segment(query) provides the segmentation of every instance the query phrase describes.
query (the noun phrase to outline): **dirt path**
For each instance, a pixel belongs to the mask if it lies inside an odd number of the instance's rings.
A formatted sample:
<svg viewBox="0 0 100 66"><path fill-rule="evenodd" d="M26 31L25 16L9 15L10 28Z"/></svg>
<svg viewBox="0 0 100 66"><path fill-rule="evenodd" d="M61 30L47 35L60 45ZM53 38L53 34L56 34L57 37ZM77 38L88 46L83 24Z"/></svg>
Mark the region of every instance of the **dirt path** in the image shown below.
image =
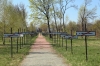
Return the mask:
<svg viewBox="0 0 100 66"><path fill-rule="evenodd" d="M47 42L45 38L41 35L39 35L34 44L31 48L31 51L30 49L29 55L26 56L26 57L19 66L69 66L65 64L62 58L57 55L53 50L49 42Z"/></svg>

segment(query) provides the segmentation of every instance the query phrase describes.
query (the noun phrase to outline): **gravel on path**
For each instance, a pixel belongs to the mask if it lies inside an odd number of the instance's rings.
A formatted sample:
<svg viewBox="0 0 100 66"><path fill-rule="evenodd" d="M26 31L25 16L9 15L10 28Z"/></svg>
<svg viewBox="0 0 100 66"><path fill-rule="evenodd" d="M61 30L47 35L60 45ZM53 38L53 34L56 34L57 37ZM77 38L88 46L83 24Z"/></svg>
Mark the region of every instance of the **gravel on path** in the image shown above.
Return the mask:
<svg viewBox="0 0 100 66"><path fill-rule="evenodd" d="M54 50L53 52L53 49L49 42L47 42L45 38L41 35L38 35L38 37L35 42L34 45L33 44L29 53L30 54L26 56L19 66L70 66L66 64L65 65L63 58L59 57L55 52Z"/></svg>

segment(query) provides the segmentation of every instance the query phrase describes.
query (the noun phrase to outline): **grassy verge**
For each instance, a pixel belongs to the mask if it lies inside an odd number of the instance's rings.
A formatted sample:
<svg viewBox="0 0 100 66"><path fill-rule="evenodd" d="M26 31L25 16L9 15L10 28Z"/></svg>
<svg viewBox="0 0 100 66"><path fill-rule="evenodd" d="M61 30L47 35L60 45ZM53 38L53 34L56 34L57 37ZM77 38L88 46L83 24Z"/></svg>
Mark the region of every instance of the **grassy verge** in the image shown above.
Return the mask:
<svg viewBox="0 0 100 66"><path fill-rule="evenodd" d="M71 52L71 45L70 40L67 40L67 44L68 46L66 51L66 45L65 40L63 41L64 45L65 46L61 47L61 41L62 43L61 39L59 40L60 44L60 47L59 45L55 43L53 46L56 51L64 57L67 63L69 62L69 63L73 65L71 66L100 66L100 39L89 39L88 37L88 61L86 61L85 52L85 44L84 39L74 39L73 41L73 45L72 43L73 47L72 45L73 49L73 55ZM50 41L48 42L52 42L52 39L46 38Z"/></svg>
<svg viewBox="0 0 100 66"><path fill-rule="evenodd" d="M20 50L20 44L19 44L18 48L19 46L18 50L19 49L17 54L16 51L17 51L16 48L17 50L16 43L17 42L12 42L14 43L13 46L13 57L12 59L10 54L11 52L10 48L11 49L10 45L8 42L7 44L3 46L2 44L0 47L0 66L18 66L19 64L28 53L30 49L30 45L34 42L37 37L38 36L36 36L32 38L28 37L27 41L26 39L26 44L24 45L23 46Z"/></svg>

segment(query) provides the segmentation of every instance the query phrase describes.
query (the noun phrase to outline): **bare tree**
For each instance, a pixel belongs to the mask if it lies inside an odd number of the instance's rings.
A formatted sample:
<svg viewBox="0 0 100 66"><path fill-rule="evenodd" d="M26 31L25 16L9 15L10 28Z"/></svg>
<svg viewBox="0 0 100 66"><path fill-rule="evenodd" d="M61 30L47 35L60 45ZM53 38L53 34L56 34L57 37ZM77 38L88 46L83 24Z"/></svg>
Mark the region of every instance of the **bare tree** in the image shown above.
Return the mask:
<svg viewBox="0 0 100 66"><path fill-rule="evenodd" d="M27 15L26 10L24 4L20 4L19 8L20 7L21 14L22 22L23 23L22 26L24 29L27 29L26 21Z"/></svg>
<svg viewBox="0 0 100 66"><path fill-rule="evenodd" d="M96 17L95 15L96 15L95 11L96 13L96 7L95 7L90 10L88 10L88 6L89 6L92 0L84 0L84 4L80 7L79 12L79 22L81 22L82 27L82 31L83 31L87 30L85 29L87 21L89 20L87 19L92 19Z"/></svg>
<svg viewBox="0 0 100 66"><path fill-rule="evenodd" d="M56 8L55 8L53 3L52 2L53 12L53 16L55 21L56 31L58 32L57 24L56 17Z"/></svg>
<svg viewBox="0 0 100 66"><path fill-rule="evenodd" d="M75 8L78 6L74 5L68 5L73 2L75 1L73 0L62 0L58 1L60 2L60 9L62 14L63 20L63 31L65 31L65 24L64 17L67 9L68 9L72 7L76 7ZM65 4L64 5L64 3L65 3Z"/></svg>

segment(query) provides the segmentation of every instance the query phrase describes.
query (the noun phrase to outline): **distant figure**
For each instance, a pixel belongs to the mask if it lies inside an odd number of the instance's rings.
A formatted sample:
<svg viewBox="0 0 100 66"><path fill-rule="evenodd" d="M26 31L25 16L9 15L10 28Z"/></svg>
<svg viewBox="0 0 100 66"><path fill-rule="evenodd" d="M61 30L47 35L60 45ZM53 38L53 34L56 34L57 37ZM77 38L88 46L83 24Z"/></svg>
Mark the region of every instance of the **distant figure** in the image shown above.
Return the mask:
<svg viewBox="0 0 100 66"><path fill-rule="evenodd" d="M42 32L42 31L43 30L39 28L38 31L39 29L40 36Z"/></svg>

